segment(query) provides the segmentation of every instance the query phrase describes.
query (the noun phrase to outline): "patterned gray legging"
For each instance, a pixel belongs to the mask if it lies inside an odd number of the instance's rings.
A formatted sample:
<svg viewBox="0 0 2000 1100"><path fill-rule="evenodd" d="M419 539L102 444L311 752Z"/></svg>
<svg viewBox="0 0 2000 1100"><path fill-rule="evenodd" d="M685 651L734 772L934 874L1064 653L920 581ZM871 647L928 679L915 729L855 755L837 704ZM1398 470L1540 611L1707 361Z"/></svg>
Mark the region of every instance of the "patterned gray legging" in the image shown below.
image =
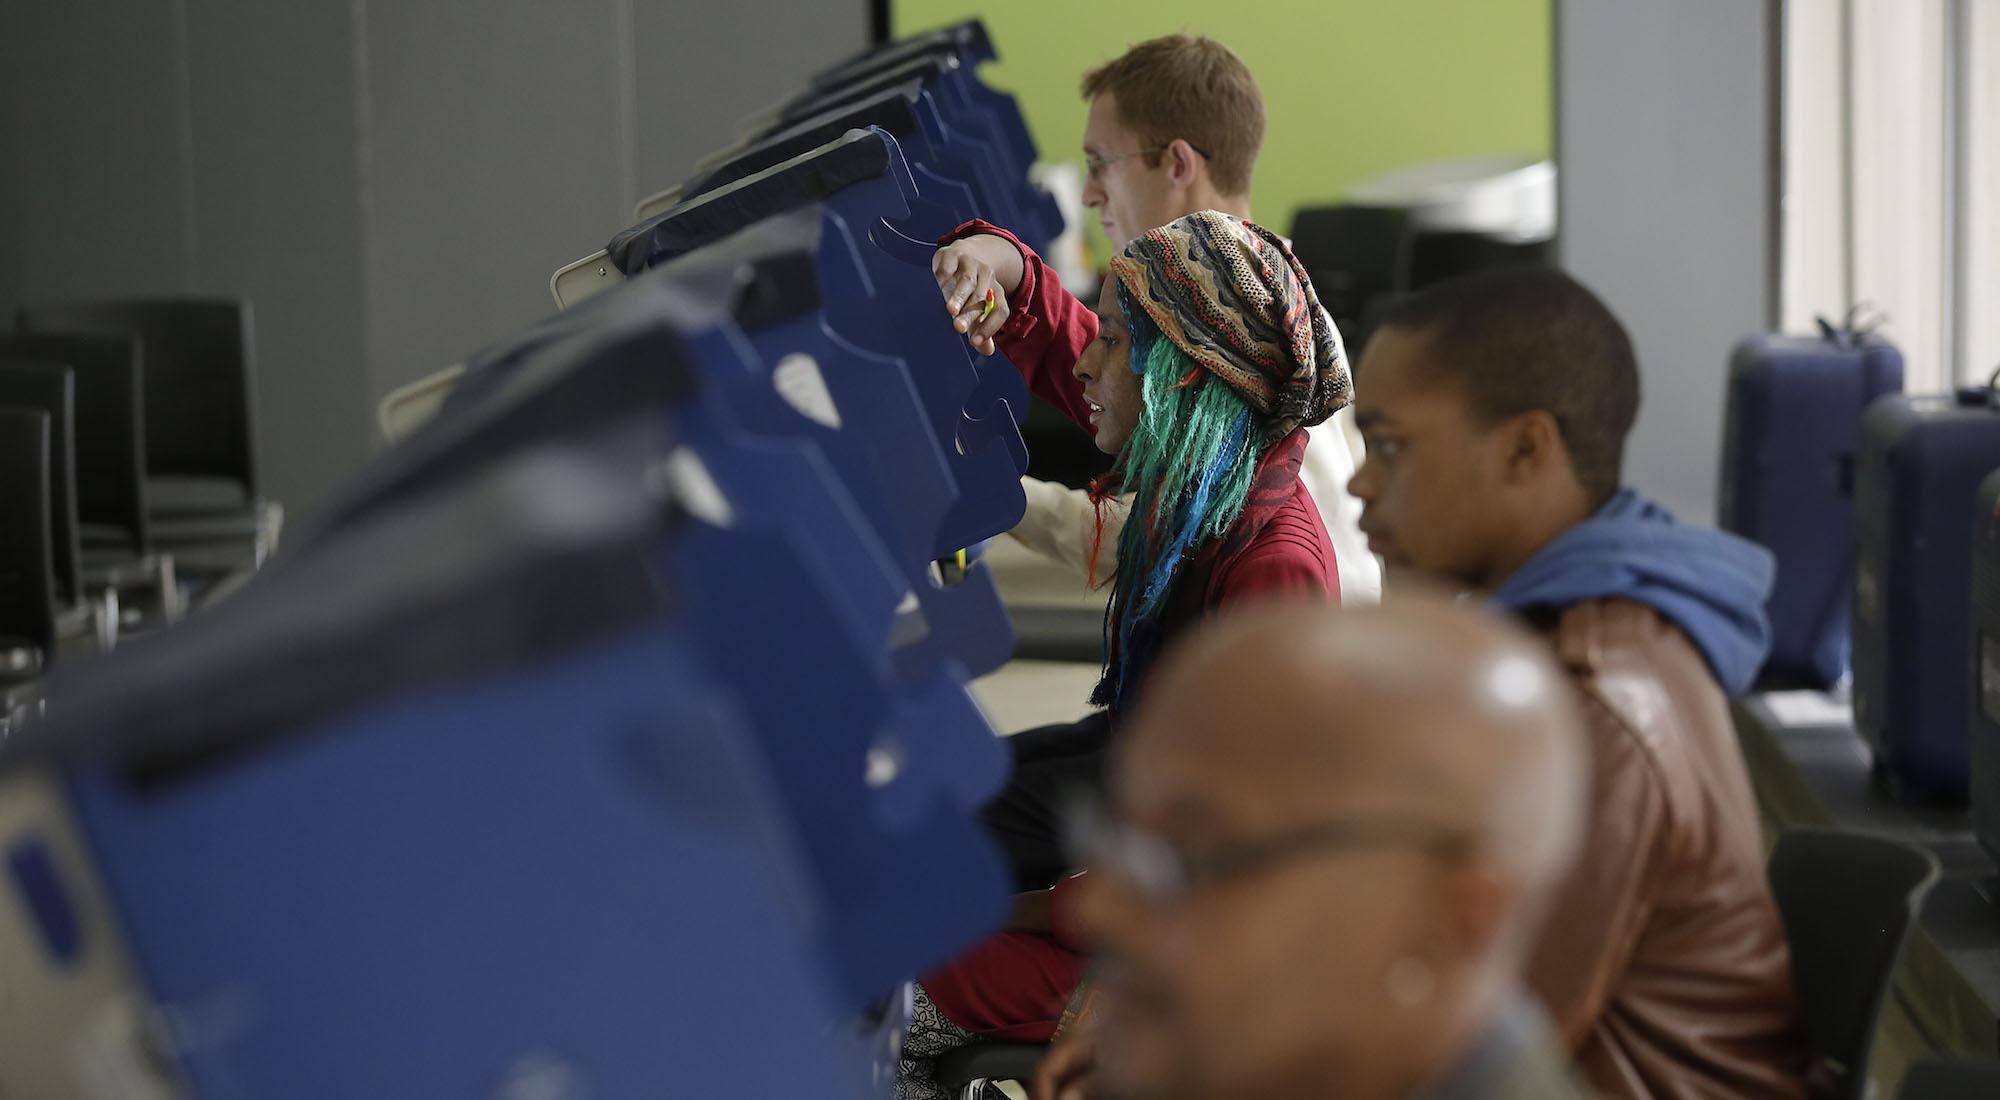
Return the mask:
<svg viewBox="0 0 2000 1100"><path fill-rule="evenodd" d="M895 1100L951 1100L935 1079L935 1059L957 1047L980 1041L979 1037L955 1024L945 1017L919 984L914 991L912 1022L904 1047L894 1094Z"/></svg>

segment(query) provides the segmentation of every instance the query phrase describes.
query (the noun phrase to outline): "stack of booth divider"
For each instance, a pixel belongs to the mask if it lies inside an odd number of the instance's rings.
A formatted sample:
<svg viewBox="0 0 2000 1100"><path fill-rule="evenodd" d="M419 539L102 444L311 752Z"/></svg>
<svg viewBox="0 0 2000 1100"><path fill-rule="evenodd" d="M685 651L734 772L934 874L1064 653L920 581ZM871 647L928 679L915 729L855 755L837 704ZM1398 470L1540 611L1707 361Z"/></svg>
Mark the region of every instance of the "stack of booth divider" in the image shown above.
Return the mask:
<svg viewBox="0 0 2000 1100"><path fill-rule="evenodd" d="M872 129L654 226L626 284L490 350L446 413L360 472L264 572L209 612L52 682L50 717L9 748L8 765L61 783L120 934L181 1091L198 1097L506 1095L504 1087L555 1087L545 1095L638 1095L668 1083L685 1092L865 1091L859 1052L832 1027L980 935L1000 911L1006 879L973 814L1003 779L1004 756L965 686L1006 659L1012 637L989 575L976 565L954 584L941 581L932 559L1007 530L1020 516L1021 448L1005 372L972 360L937 304L926 239L900 230L930 214L892 136ZM43 879L43 940L6 949L53 954L66 942L58 917L85 895Z"/></svg>

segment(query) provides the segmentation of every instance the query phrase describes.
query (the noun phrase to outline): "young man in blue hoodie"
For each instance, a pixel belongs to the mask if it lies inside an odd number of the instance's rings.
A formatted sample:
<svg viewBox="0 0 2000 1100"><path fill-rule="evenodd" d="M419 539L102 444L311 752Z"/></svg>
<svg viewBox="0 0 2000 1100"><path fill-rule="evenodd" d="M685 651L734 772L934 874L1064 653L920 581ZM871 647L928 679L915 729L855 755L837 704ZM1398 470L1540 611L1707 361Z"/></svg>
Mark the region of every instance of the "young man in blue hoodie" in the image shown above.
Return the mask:
<svg viewBox="0 0 2000 1100"><path fill-rule="evenodd" d="M1517 614L1544 637L1580 692L1589 726L1594 786L1585 852L1555 905L1529 969L1529 983L1550 1009L1589 1084L1608 1097L1805 1097L1811 1058L1799 1026L1784 932L1767 886L1754 794L1736 744L1725 698L1747 689L1769 646L1763 606L1774 564L1763 549L1725 534L1677 525L1665 511L1621 486L1622 447L1639 409L1638 374L1629 336L1603 303L1573 279L1553 270L1512 269L1468 277L1412 296L1383 318L1358 369L1356 418L1368 455L1349 488L1363 506L1362 528L1394 579L1407 571L1477 592Z"/></svg>

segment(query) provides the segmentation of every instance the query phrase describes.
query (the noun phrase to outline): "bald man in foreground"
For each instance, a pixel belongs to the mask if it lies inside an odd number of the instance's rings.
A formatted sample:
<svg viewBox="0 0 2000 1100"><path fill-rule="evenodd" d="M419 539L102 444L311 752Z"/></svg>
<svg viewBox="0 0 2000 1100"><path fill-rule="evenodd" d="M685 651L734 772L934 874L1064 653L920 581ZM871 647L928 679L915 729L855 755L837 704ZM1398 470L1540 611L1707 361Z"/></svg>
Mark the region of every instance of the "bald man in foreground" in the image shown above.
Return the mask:
<svg viewBox="0 0 2000 1100"><path fill-rule="evenodd" d="M1521 992L1520 971L1545 909L1578 844L1586 770L1573 693L1537 644L1492 615L1438 600L1406 597L1376 609L1269 607L1228 619L1164 661L1115 759L1115 815L1084 815L1077 842L1092 869L1075 888L1076 919L1102 951L1102 968L1074 1032L1061 1039L1035 1079L1036 1100L1115 1096L1121 1100L1342 1097L1346 1100L1515 1100L1579 1097L1542 1014Z"/></svg>

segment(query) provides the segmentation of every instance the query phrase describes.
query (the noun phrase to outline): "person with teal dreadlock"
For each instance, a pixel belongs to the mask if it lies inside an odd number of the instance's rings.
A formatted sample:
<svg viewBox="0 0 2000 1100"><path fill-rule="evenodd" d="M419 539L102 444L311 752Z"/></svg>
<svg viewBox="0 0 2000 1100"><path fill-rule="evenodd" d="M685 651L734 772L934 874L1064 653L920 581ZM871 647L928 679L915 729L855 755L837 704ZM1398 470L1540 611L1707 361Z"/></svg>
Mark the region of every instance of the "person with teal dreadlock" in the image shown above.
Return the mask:
<svg viewBox="0 0 2000 1100"><path fill-rule="evenodd" d="M1280 238L1255 224L1218 211L1201 211L1139 236L1114 257L1094 311L1063 289L1053 272L1012 234L975 220L946 237L933 266L955 324L981 354L1004 353L1036 393L1076 420L1117 463L1093 491L1101 506L1114 494L1129 498L1129 516L1117 538L1106 620L1104 671L1091 701L1108 709L1081 723L1014 736L1016 778L986 817L1026 886L1046 886L1064 871L1055 787L1090 778L1120 714L1130 708L1162 643L1230 604L1279 597L1333 599L1339 594L1335 559L1317 508L1298 477L1310 427L1351 401L1352 387L1338 340L1304 270ZM1039 765L1057 758L1068 762L1046 777Z"/></svg>
<svg viewBox="0 0 2000 1100"><path fill-rule="evenodd" d="M1037 392L1083 425L1118 462L1096 494L1129 493L1132 519L1118 536L1105 675L1094 700L1118 712L1157 648L1161 626L1192 616L1172 614L1173 599L1205 612L1255 592L1277 590L1339 591L1324 532L1296 475L1306 438L1298 429L1321 422L1352 399L1346 363L1305 272L1280 239L1252 222L1205 210L1143 235L1113 259L1095 312L1062 289L1050 270L1015 238L980 221L954 232L937 254L935 269L959 328L983 354L1004 353Z"/></svg>
<svg viewBox="0 0 2000 1100"><path fill-rule="evenodd" d="M1129 516L1118 536L1106 618L1104 670L1091 701L1104 709L1077 723L1014 735L1013 779L982 817L1007 855L1023 891L1006 931L922 980L902 1096L926 1096L923 1056L978 1037L1047 1042L1080 973L1076 942L1064 933L1060 889L1047 889L1068 870L1061 839L1066 801L1080 790L1102 789L1104 756L1121 715L1131 709L1161 648L1211 614L1242 603L1283 598L1331 601L1339 592L1335 556L1316 505L1298 477L1311 427L1351 401L1351 385L1338 340L1303 269L1279 237L1255 224L1220 212L1203 210L1136 238L1113 259L1094 311L1063 289L1051 270L1017 238L984 222L970 222L942 240L933 267L955 325L981 354L1004 354L1036 392L1093 435L1098 448L1117 456L1112 472L1092 490L1101 512L1112 495L1129 497Z"/></svg>

